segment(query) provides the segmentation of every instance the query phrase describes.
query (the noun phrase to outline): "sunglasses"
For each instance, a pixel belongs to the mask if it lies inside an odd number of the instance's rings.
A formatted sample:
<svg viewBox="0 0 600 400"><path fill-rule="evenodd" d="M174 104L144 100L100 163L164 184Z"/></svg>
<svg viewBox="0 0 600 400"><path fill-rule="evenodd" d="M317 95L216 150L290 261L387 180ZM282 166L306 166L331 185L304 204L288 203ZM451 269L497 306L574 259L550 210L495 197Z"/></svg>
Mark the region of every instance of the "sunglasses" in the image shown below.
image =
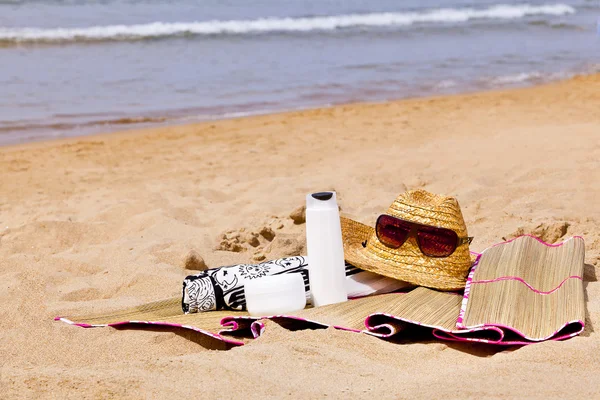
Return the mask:
<svg viewBox="0 0 600 400"><path fill-rule="evenodd" d="M448 257L455 251L458 246L471 243L473 237L458 237L457 233L450 229L420 224L400 219L389 215L383 214L378 217L376 224L376 234L379 241L388 247L396 249L403 245L411 235L416 237L419 248L423 254L429 257Z"/></svg>

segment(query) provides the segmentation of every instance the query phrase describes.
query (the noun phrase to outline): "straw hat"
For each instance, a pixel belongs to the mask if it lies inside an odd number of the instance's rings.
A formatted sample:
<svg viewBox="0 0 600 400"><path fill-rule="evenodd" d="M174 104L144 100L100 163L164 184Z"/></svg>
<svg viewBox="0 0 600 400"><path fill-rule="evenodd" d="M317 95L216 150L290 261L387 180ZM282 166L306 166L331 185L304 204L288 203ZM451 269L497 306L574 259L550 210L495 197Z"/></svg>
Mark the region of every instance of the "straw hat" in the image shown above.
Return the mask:
<svg viewBox="0 0 600 400"><path fill-rule="evenodd" d="M422 253L415 238L411 236L397 249L390 248L379 241L374 228L342 216L341 221L345 260L356 267L379 274L418 285L443 290L459 290L465 288L466 278L472 264L468 243L460 244L450 256L442 258L428 257ZM423 190L413 190L399 195L387 210L386 214L415 223L450 229L456 232L459 238L468 237L467 230L458 202L455 198L436 195Z"/></svg>

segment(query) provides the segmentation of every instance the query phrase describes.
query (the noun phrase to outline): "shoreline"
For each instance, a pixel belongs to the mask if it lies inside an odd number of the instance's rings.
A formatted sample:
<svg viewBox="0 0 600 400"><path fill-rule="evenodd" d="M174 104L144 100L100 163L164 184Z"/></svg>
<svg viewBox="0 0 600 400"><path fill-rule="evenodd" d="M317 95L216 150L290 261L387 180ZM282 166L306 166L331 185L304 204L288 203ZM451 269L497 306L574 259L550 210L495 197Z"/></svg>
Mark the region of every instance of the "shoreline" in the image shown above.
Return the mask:
<svg viewBox="0 0 600 400"><path fill-rule="evenodd" d="M38 144L43 146L48 143L67 143L85 139L96 140L103 137L117 135L135 135L147 133L163 129L201 127L228 121L234 121L273 116L295 115L299 113L308 113L347 107L376 106L384 106L388 104L393 104L434 101L446 98L456 98L483 95L499 95L560 84L583 79L593 79L600 77L600 73L590 73L588 74L575 74L566 78L530 85L512 87L494 88L487 90L468 90L459 92L407 97L389 100L373 101L364 101L334 104L313 107L311 106L271 111L270 110L251 112L247 115L210 119L198 118L187 116L172 118L163 116L129 117L121 118L125 120L154 120L165 119L160 122L151 122L148 126L143 122L131 122L131 128L119 129L120 124L113 125L115 129L78 135L61 135L54 138L44 138L21 142L9 142L0 145L0 150ZM190 122L179 122L175 121L189 119ZM122 125L129 125L129 122Z"/></svg>

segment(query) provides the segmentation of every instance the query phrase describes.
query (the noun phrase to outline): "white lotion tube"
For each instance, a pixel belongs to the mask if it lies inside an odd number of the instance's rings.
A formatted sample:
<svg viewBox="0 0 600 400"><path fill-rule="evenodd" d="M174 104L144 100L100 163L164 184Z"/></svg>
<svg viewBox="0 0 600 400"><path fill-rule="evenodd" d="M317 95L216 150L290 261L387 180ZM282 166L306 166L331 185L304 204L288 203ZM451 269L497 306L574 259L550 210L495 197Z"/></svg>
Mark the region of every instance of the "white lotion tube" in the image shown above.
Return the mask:
<svg viewBox="0 0 600 400"><path fill-rule="evenodd" d="M308 257L310 261L308 266L312 304L316 307L347 301L347 294L344 255L339 212L335 192L321 192L306 195L306 228Z"/></svg>

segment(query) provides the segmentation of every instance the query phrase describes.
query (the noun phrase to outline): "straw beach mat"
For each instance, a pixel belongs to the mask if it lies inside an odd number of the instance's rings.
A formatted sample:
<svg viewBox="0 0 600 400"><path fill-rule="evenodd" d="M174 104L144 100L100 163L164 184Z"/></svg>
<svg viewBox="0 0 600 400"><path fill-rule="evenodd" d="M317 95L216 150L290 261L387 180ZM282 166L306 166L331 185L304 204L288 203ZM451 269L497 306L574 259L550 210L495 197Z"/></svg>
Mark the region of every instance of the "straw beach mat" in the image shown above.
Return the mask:
<svg viewBox="0 0 600 400"><path fill-rule="evenodd" d="M549 339L560 339L573 336L583 331L585 318L585 304L583 282L584 254L584 240L580 237L574 237L556 245L549 245L534 237L523 236L512 241L487 249L469 275L457 327L465 329L472 329L485 326L495 326L501 329L515 340L539 341Z"/></svg>
<svg viewBox="0 0 600 400"><path fill-rule="evenodd" d="M439 292L421 287L406 293L394 293L367 297L316 308L308 308L289 315L253 317L246 312L238 311L212 311L189 314L182 314L180 297L155 302L111 313L78 317L57 317L56 320L87 328L104 326L123 327L127 325L156 326L191 329L216 339L235 345L242 345L249 339L257 338L264 332L265 326L262 320L271 319L290 329L325 328L329 327L356 332L362 332L384 338L392 336L404 329L406 322L451 332L456 324L456 318L459 312L462 298L460 294L449 292Z"/></svg>
<svg viewBox="0 0 600 400"><path fill-rule="evenodd" d="M516 344L528 344L549 339L558 340L578 335L584 328L585 312L583 281L584 241L577 236L557 245L550 245L532 237L524 236L486 249L481 255L469 275L464 293L442 292L418 286L410 292L371 296L322 307L305 309L288 315L253 317L244 312L230 311L213 311L190 314L182 314L180 297L155 302L111 313L74 317L56 317L57 320L84 327L148 325L190 329L233 345L241 345L261 335L265 329L264 320L271 319L290 329L321 328L329 327L363 333L385 338L401 333L410 325L426 326L436 338L457 341L470 341L509 345Z"/></svg>

